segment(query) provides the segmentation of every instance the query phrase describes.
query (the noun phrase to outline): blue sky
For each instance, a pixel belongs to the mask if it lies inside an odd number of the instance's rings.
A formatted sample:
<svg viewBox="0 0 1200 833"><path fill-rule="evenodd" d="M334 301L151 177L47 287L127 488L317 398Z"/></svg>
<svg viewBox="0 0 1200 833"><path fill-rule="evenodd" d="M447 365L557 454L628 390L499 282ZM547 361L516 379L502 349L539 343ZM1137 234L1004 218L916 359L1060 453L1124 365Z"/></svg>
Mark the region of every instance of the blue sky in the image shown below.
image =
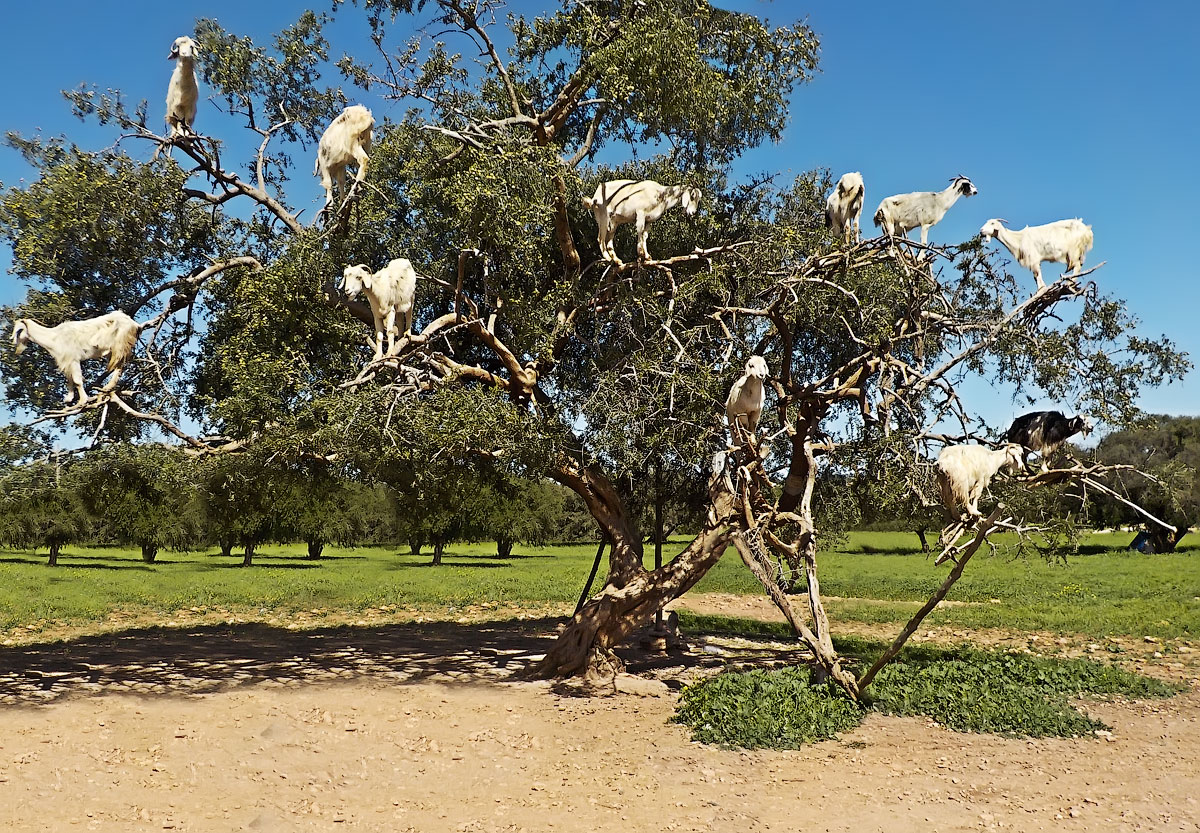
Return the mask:
<svg viewBox="0 0 1200 833"><path fill-rule="evenodd" d="M792 96L791 124L782 142L748 152L738 169L747 175L773 170L792 175L816 167L862 171L867 187L865 222L881 198L892 193L938 189L959 172L971 177L981 193L956 205L930 234L934 243L967 240L990 217L1004 217L1017 227L1077 216L1094 226L1095 245L1087 264L1108 263L1093 276L1102 289L1127 299L1147 336L1167 335L1195 358L1200 356L1200 287L1192 244L1193 202L1200 191L1200 123L1195 86L1200 79L1200 50L1195 49L1200 3L1051 2L991 4L955 2L867 3L742 0L722 4L785 23L802 14L822 38L820 75ZM226 28L264 43L270 34L293 20L305 4L237 2L129 2L110 4L71 1L9 5L0 38L0 131L64 133L85 147L105 147L113 134L74 121L59 91L86 81L123 90L131 100L149 99L152 120L160 118L171 65L165 58L173 38L191 31L196 17L215 17ZM1141 406L1148 411L1200 414L1200 396L1191 380L1146 393ZM995 423L1027 409L983 384L969 388L969 405ZM335 57L345 50L367 55L364 26L351 8L328 30ZM17 153L0 147L0 182L9 187L30 173ZM290 185L291 204L320 206L317 181L300 175ZM12 303L24 290L12 277L1 277L0 302ZM224 117L202 100L197 124L207 131ZM399 115L403 105L365 101L379 114ZM522 12L546 8L551 4L522 0ZM11 263L9 250L0 245L0 269ZM1038 403L1070 410L1072 403Z"/></svg>

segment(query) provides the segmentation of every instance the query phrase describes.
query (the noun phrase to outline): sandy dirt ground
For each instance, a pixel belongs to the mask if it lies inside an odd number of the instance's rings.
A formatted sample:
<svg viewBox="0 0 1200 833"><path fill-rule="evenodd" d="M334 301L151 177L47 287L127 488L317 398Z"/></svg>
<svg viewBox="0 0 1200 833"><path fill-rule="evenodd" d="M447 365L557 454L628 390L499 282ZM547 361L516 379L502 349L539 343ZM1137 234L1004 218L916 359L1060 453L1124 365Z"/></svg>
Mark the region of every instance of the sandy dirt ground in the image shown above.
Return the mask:
<svg viewBox="0 0 1200 833"><path fill-rule="evenodd" d="M625 831L963 831L1200 831L1200 686L1167 701L1087 703L1085 709L1114 727L1111 737L1027 741L954 733L921 720L872 715L854 732L798 752L730 751L692 743L685 728L668 723L680 684L730 663L773 664L796 659L787 647L739 640L695 639L686 655L629 654L630 671L610 697L583 696L568 687L516 680L516 673L548 648L555 619L498 622L402 622L296 629L261 623L182 623L176 628L117 630L60 643L30 642L0 647L0 827L9 831ZM1173 679L1195 680L1196 651L1153 656L1155 644L1124 660ZM706 610L753 616L758 603L717 596L688 604ZM984 634L981 642L1005 642L1012 635ZM923 638L954 641L958 634L926 633ZM1054 644L1064 652L1087 651L1087 645Z"/></svg>

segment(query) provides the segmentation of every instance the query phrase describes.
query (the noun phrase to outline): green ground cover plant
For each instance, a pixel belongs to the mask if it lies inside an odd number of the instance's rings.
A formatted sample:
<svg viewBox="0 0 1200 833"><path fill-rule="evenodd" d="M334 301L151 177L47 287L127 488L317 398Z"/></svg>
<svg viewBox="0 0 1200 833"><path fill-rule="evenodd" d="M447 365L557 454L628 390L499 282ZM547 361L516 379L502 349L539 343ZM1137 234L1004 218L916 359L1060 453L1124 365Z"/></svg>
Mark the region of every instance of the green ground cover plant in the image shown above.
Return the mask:
<svg viewBox="0 0 1200 833"><path fill-rule="evenodd" d="M867 710L909 716L925 716L953 730L1019 737L1073 737L1109 728L1070 703L1075 698L1118 696L1141 698L1172 696L1182 688L1087 659L1060 659L983 651L970 648L944 649L921 647L907 652L880 673L869 693L866 711L827 684L815 682L807 668L788 668L776 671L727 672L684 689L673 721L691 727L694 740L726 746L791 749L831 738L858 725ZM843 642L838 647L843 656L862 658L867 648L882 649L865 640Z"/></svg>

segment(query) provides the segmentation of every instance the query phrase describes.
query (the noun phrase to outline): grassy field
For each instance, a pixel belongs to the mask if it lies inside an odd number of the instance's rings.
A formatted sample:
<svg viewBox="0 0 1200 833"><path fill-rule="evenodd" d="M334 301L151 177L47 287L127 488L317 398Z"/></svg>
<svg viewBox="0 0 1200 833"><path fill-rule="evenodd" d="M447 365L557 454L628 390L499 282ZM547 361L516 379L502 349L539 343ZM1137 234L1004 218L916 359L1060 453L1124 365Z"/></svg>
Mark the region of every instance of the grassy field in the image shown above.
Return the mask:
<svg viewBox="0 0 1200 833"><path fill-rule="evenodd" d="M239 567L240 555L230 559L209 552L165 553L157 564L144 565L135 551L103 548L67 548L57 568L47 568L43 554L0 552L0 630L41 622L80 626L103 621L114 612L168 618L195 607L256 618L283 617L314 609L348 614L393 605L417 612L491 603L544 608L548 604L574 604L590 567L595 545L519 547L514 558L498 559L489 543L452 547L442 567L429 567L429 555L414 556L398 548L327 549L328 557L309 562L300 546L266 547L249 570ZM975 557L948 600L966 603L942 607L926 620L931 624L1079 633L1092 636L1123 635L1191 638L1200 636L1200 544L1171 555L1147 556L1123 550L1131 534L1089 535L1080 553L1061 564L982 553ZM870 622L899 622L907 618L948 572L917 551L915 535L900 533L853 533L838 549L820 555L821 580L831 618ZM758 593L763 592L732 551L697 587L697 592Z"/></svg>

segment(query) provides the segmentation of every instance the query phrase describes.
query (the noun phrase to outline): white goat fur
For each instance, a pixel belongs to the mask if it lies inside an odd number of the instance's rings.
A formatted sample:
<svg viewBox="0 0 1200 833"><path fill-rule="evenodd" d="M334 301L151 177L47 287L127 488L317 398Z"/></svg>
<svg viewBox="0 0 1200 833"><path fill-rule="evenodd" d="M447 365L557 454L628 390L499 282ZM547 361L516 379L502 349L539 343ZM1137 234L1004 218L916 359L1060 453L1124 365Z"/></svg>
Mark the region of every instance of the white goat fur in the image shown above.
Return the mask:
<svg viewBox="0 0 1200 833"><path fill-rule="evenodd" d="M1003 468L1015 472L1023 466L1024 452L1020 444L1010 443L996 450L980 445L957 445L945 447L937 458L937 479L943 504L950 520L956 520L964 509L970 516L979 517L978 501L994 476Z"/></svg>
<svg viewBox="0 0 1200 833"><path fill-rule="evenodd" d="M826 202L826 225L846 241L857 241L860 237L860 218L863 206L865 187L861 172L848 172L841 177Z"/></svg>
<svg viewBox="0 0 1200 833"><path fill-rule="evenodd" d="M882 229L887 236L894 237L898 233L904 237L910 229L921 227L921 245L927 245L928 229L940 221L948 209L962 196L972 196L978 193L972 182L963 175L951 179L951 184L946 190L935 192L916 192L886 197L880 204L874 216L874 224Z"/></svg>
<svg viewBox="0 0 1200 833"><path fill-rule="evenodd" d="M631 222L636 222L639 256L644 260L651 260L647 245L647 225L660 217L667 210L681 203L689 216L696 213L702 195L698 188L679 185L666 186L654 181L613 180L600 184L591 199L584 197L582 202L593 211L598 227L598 239L603 257L615 263L621 263L615 252L613 244L616 227Z"/></svg>
<svg viewBox="0 0 1200 833"><path fill-rule="evenodd" d="M29 318L18 319L15 323L12 338L16 353L20 354L30 342L38 344L47 350L68 381L68 390L63 402L70 404L77 391L80 405L86 402L89 396L83 382L81 360L108 357L108 369L113 375L103 390L113 390L116 386L124 363L132 353L140 330L139 324L122 311L115 311L95 318L65 322L53 327L47 327Z"/></svg>
<svg viewBox="0 0 1200 833"><path fill-rule="evenodd" d="M730 429L736 436L739 425L753 433L758 426L765 398L764 381L769 374L768 365L763 357L755 355L750 357L745 366L745 373L735 381L730 390L726 403L726 413Z"/></svg>
<svg viewBox="0 0 1200 833"><path fill-rule="evenodd" d="M411 262L404 258L397 258L390 261L388 265L374 274L364 265L350 265L344 268L343 287L349 296L353 297L361 291L366 294L373 314L375 331L374 350L374 361L382 358L385 332L388 339L388 355L394 353L397 334L397 319L398 315L405 337L412 331L413 309L417 276Z"/></svg>
<svg viewBox="0 0 1200 833"><path fill-rule="evenodd" d="M166 101L167 108L166 119L169 126L171 139L193 133L193 126L197 111L198 89L194 71L194 58L198 46L190 37L182 36L174 41L168 59L177 61L170 79Z"/></svg>
<svg viewBox="0 0 1200 833"><path fill-rule="evenodd" d="M360 182L365 178L369 153L371 149L374 120L370 111L362 105L352 105L343 110L324 132L320 140L314 174L319 175L326 194L326 207L333 203L334 182L339 192L344 192L346 168L351 164L356 164L358 168L354 182Z"/></svg>
<svg viewBox="0 0 1200 833"><path fill-rule="evenodd" d="M1042 276L1041 263L1045 261L1065 263L1073 274L1079 274L1086 254L1093 246L1093 235L1091 227L1078 219L1068 219L1037 226L1028 226L1019 231L1007 229L1003 225L1003 220L991 219L979 230L983 236L996 238L1009 249L1015 259L1034 274L1039 289L1045 287Z"/></svg>

